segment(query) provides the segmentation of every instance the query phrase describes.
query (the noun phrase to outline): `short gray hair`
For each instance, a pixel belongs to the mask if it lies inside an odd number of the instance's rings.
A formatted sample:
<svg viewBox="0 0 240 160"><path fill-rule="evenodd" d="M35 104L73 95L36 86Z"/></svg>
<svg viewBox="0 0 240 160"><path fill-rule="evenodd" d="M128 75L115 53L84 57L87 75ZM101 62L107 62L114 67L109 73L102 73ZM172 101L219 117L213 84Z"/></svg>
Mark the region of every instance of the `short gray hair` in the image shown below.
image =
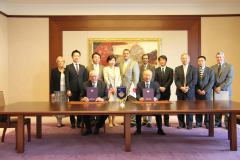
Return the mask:
<svg viewBox="0 0 240 160"><path fill-rule="evenodd" d="M217 52L216 56L220 55L224 57L224 52L222 51L218 51L220 52Z"/></svg>

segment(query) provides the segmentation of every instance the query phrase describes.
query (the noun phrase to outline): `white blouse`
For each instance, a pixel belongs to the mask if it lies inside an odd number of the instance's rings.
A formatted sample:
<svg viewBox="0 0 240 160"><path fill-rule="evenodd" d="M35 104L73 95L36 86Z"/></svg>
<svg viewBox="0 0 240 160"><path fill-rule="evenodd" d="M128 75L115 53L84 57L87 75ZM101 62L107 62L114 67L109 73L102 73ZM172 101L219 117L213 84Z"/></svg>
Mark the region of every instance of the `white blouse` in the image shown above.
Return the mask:
<svg viewBox="0 0 240 160"><path fill-rule="evenodd" d="M112 67L108 66L103 68L103 72L104 80L107 85L108 88L113 87L115 88L121 86L122 81L121 80L120 70L119 67L114 67L116 66Z"/></svg>

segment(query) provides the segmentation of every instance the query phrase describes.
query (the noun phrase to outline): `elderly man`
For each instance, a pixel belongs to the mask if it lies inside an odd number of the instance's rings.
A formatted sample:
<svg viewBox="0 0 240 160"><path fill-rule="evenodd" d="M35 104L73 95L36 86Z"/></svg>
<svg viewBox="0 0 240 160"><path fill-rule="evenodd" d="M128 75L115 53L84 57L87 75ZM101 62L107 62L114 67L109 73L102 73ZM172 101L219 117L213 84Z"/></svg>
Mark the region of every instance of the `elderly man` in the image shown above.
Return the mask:
<svg viewBox="0 0 240 160"><path fill-rule="evenodd" d="M216 54L216 56L217 64L216 64L211 67L214 71L215 75L215 81L214 86L213 88L215 93L218 94L222 91L228 91L229 95L229 99L231 99L232 91L233 72L233 67L231 64L224 62L224 52L221 51ZM221 118L222 120L222 114L216 114L215 117L215 126L218 127L222 127L222 123ZM225 115L225 125L227 128L227 115Z"/></svg>
<svg viewBox="0 0 240 160"><path fill-rule="evenodd" d="M143 90L148 88L153 89L154 94L153 101L158 101L160 99L160 95L159 84L156 82L151 81L152 77L152 71L150 70L145 70L143 73L143 80L137 84L137 91L136 96L137 94L137 100L144 102L143 92L144 92ZM158 132L156 132L160 135L165 135L165 134L162 128L162 122L161 115L156 115L156 120L158 128ZM137 129L135 133L135 135L140 135L141 133L141 119L142 115L136 115L136 119Z"/></svg>
<svg viewBox="0 0 240 160"><path fill-rule="evenodd" d="M89 74L89 80L83 83L83 88L82 88L80 97L81 101L85 102L89 102L90 100L88 96L87 98L87 91L88 87L93 87L97 88L98 93L97 94L97 98L94 100L97 102L103 102L108 100L108 93L106 84L103 81L99 80L98 79L98 74L95 70L91 70ZM82 134L85 136L91 134L92 134L91 123L90 121L91 117L90 115L86 116L83 116L83 120L85 124L86 127L86 131ZM99 129L104 125L106 118L107 120L108 115L103 115L99 117L95 127L94 134L99 134Z"/></svg>
<svg viewBox="0 0 240 160"><path fill-rule="evenodd" d="M195 67L189 64L190 60L190 56L188 54L184 53L181 55L181 59L182 65L179 66L175 68L175 79L177 99L180 100L194 100L195 96L195 86L197 82L197 72ZM178 128L181 129L181 128L185 128L187 124L187 129L192 129L193 115L191 114L187 114L186 117L186 125L184 120L185 116L184 114L178 114L178 118L179 124Z"/></svg>

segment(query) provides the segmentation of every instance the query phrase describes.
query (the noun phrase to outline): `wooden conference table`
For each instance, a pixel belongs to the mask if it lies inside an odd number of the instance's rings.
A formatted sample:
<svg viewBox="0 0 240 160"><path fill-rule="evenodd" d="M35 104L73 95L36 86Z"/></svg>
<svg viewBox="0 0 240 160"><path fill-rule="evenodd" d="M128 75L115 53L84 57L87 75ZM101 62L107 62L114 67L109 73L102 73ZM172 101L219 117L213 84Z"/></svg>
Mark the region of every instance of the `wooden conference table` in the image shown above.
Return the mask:
<svg viewBox="0 0 240 160"><path fill-rule="evenodd" d="M153 103L132 101L127 101L124 107L120 107L118 102L106 102L102 103L96 102L91 102L87 103L83 102L53 103L47 102L21 102L0 107L0 114L4 114L18 117L17 138L17 153L24 153L24 116L37 116L36 125L36 134L37 138L42 138L42 116L63 115L104 115L113 114L121 116L124 116L124 126L125 148L127 152L131 151L131 139L130 116L138 114L144 115L169 114L186 114L190 113L194 114L199 113L210 113L210 119L209 136L212 137L214 136L214 126L213 115L216 113L229 113L229 122L228 137L230 141L230 151L237 151L237 140L236 119L236 115L240 113L240 103L232 101L167 101L161 101Z"/></svg>

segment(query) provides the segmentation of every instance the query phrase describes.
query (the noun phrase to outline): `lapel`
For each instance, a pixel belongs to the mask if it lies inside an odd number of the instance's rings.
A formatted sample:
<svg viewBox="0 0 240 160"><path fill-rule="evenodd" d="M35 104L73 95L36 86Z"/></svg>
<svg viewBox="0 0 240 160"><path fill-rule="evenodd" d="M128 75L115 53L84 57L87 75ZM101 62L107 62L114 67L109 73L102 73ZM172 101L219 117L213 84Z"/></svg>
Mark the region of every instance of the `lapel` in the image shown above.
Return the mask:
<svg viewBox="0 0 240 160"><path fill-rule="evenodd" d="M223 72L225 67L225 63L223 63L221 67L221 69L218 77L221 77L222 72Z"/></svg>
<svg viewBox="0 0 240 160"><path fill-rule="evenodd" d="M72 70L74 71L76 75L78 75L77 71L76 71L74 63L72 63L71 66ZM80 70L80 65L79 67L79 72Z"/></svg>
<svg viewBox="0 0 240 160"><path fill-rule="evenodd" d="M205 67L202 79L203 80L208 73L209 69L205 66Z"/></svg>
<svg viewBox="0 0 240 160"><path fill-rule="evenodd" d="M182 76L181 78L183 81L184 84L184 78L185 80L184 73L183 65L181 65L180 70L181 76Z"/></svg>
<svg viewBox="0 0 240 160"><path fill-rule="evenodd" d="M124 73L121 74L126 75L126 73L130 66L132 62L130 58L129 61L128 65L127 65ZM122 66L122 68L124 64L124 60Z"/></svg>
<svg viewBox="0 0 240 160"><path fill-rule="evenodd" d="M187 69L186 80L186 82L188 78L187 78L189 75L191 69L191 65L189 64Z"/></svg>

